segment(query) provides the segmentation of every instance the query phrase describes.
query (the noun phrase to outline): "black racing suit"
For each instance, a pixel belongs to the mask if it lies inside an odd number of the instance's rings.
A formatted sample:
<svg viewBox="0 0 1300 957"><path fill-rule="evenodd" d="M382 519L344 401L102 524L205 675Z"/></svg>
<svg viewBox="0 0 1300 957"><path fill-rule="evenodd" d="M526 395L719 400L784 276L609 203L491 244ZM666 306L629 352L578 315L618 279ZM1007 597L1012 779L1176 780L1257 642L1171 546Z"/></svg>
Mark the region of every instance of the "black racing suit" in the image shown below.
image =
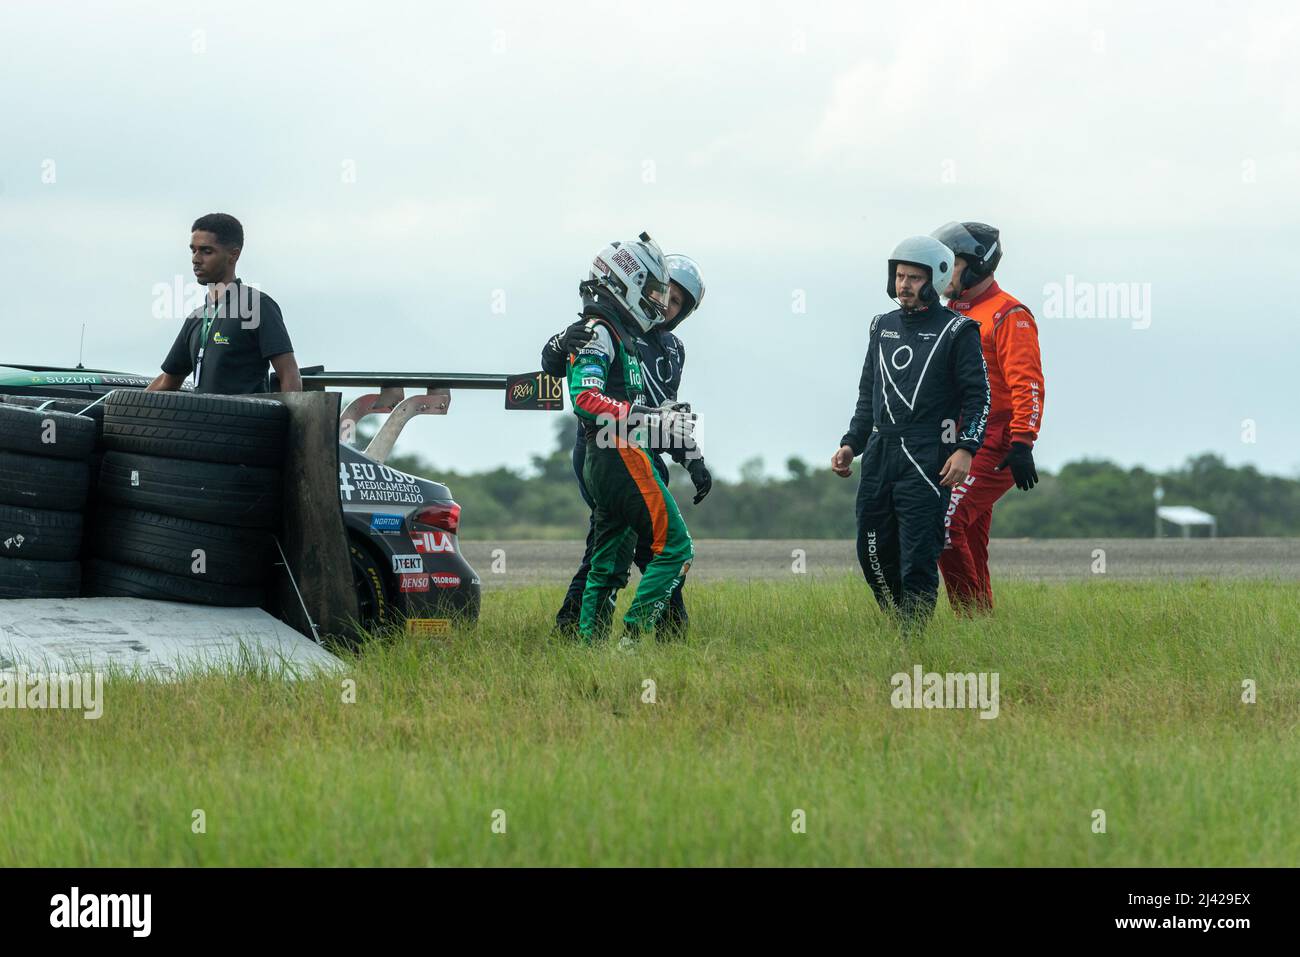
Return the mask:
<svg viewBox="0 0 1300 957"><path fill-rule="evenodd" d="M635 350L639 357L643 380L650 401L654 406L676 399L685 363L685 347L678 337L666 330L653 330L634 336ZM559 628L573 628L577 626L594 547L595 525L594 504L583 478L586 449L586 435L581 420L577 428L572 458L581 496L592 511L582 561L571 581L556 619ZM679 636L685 633L689 620L682 594L683 581L673 592L658 626ZM548 340L541 356L541 368L547 374L563 378L567 376L567 356L560 348L560 334ZM679 446L662 449L647 449L652 463L666 486L669 480L669 471L661 456L664 451L680 465L687 466L686 449ZM652 556L649 542L640 541L633 560L643 573Z"/></svg>
<svg viewBox="0 0 1300 957"><path fill-rule="evenodd" d="M882 609L898 613L906 624L924 624L934 610L939 582L938 561L944 542L944 520L951 490L940 485L940 472L947 458L959 447L974 454L982 444L991 397L977 323L937 304L915 311L896 310L873 318L854 416L840 443L863 455L856 509L858 526L857 553L864 574Z"/></svg>

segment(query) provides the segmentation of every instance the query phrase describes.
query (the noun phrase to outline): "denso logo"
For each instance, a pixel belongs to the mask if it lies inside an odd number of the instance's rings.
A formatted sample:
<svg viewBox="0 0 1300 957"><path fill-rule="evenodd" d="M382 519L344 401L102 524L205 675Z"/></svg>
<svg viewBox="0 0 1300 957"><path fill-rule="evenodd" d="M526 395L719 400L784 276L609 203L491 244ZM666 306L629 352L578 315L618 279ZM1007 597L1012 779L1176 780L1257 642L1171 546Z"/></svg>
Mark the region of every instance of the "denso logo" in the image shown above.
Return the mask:
<svg viewBox="0 0 1300 957"><path fill-rule="evenodd" d="M445 552L454 554L455 548L450 533L429 531L431 532L412 532L411 539L418 553L438 553Z"/></svg>

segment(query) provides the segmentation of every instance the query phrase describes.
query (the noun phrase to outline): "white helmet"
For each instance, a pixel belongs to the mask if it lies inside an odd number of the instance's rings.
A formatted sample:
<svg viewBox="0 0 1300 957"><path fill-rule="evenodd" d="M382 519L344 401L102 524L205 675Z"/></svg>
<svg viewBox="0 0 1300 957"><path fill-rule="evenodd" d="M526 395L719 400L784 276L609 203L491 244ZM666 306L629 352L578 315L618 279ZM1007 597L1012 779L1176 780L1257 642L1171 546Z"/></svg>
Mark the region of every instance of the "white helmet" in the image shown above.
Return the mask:
<svg viewBox="0 0 1300 957"><path fill-rule="evenodd" d="M921 289L920 300L927 305L937 303L951 282L955 261L954 253L950 248L938 240L929 236L914 236L903 240L895 248L888 262L888 274L887 293L892 298L896 298L895 277L896 266L901 262L929 270L929 280Z"/></svg>
<svg viewBox="0 0 1300 957"><path fill-rule="evenodd" d="M665 322L668 305L670 276L663 254L657 244L643 231L637 241L612 242L598 253L593 262L589 280L580 287L586 290L596 289L605 294L621 312L645 333Z"/></svg>
<svg viewBox="0 0 1300 957"><path fill-rule="evenodd" d="M678 315L667 328L670 330L678 325L701 304L705 291L705 286L698 266L694 260L685 255L671 254L665 257L671 281L677 283L686 294L686 298Z"/></svg>

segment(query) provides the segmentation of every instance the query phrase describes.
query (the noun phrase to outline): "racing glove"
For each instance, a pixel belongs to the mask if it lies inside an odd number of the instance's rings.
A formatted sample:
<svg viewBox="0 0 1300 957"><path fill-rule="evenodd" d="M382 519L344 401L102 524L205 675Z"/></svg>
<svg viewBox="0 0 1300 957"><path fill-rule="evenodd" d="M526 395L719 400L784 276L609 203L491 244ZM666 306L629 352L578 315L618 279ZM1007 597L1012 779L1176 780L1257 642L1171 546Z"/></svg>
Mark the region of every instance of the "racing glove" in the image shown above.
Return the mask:
<svg viewBox="0 0 1300 957"><path fill-rule="evenodd" d="M694 486L696 493L693 499L693 504L698 505L710 493L712 486L711 475L702 458L689 459L686 468Z"/></svg>
<svg viewBox="0 0 1300 957"><path fill-rule="evenodd" d="M658 410L660 418L661 436L668 447L675 447L694 448L694 430L697 416L691 411L690 403L670 401L663 403Z"/></svg>
<svg viewBox="0 0 1300 957"><path fill-rule="evenodd" d="M563 379L567 372L567 363L569 355L578 353L595 336L594 329L587 329L586 319L580 319L562 331L552 336L547 342L543 350L541 360L542 370L548 374Z"/></svg>
<svg viewBox="0 0 1300 957"><path fill-rule="evenodd" d="M641 430L647 445L665 449L694 447L694 431L696 416L691 411L688 403L666 402L661 406L653 408L636 405L632 407L628 422L631 427Z"/></svg>
<svg viewBox="0 0 1300 957"><path fill-rule="evenodd" d="M587 319L580 319L568 327L556 337L557 344L560 351L567 355L577 353L595 337L594 326L589 326Z"/></svg>
<svg viewBox="0 0 1300 957"><path fill-rule="evenodd" d="M1032 454L1032 449L1030 445L1020 442L1012 442L1010 452L996 468L998 472L1009 465L1012 471L1016 486L1022 490L1028 490L1034 487L1039 480Z"/></svg>

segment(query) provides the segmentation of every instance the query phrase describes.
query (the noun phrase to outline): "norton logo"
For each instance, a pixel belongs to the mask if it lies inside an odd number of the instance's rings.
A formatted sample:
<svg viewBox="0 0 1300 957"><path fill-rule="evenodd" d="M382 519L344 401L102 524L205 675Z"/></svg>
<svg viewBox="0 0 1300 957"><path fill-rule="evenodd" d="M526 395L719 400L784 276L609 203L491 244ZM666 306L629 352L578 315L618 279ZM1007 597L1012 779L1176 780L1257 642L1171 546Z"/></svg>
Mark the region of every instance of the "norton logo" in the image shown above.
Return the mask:
<svg viewBox="0 0 1300 957"><path fill-rule="evenodd" d="M58 894L51 898L50 926L56 928L131 928L134 937L141 938L151 936L151 894L97 894L81 895L78 887L72 886L70 894Z"/></svg>
<svg viewBox="0 0 1300 957"><path fill-rule="evenodd" d="M214 344L229 344L230 339L219 332L214 332L213 339Z"/></svg>

